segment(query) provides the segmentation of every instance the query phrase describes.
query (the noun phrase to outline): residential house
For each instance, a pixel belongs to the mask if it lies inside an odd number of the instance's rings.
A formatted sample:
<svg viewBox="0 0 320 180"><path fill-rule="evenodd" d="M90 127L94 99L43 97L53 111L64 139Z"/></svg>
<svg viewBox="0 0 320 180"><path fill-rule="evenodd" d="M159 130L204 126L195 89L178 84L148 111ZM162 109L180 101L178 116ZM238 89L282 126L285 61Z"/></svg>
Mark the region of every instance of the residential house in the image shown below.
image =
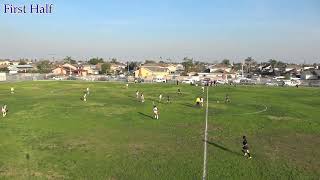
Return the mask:
<svg viewBox="0 0 320 180"><path fill-rule="evenodd" d="M56 68L52 70L52 73L56 75L75 75L77 70L79 69L77 67L67 63L66 64L60 65Z"/></svg>
<svg viewBox="0 0 320 180"><path fill-rule="evenodd" d="M135 71L135 78L149 79L152 80L154 78L159 78L157 77L165 78L170 74L170 70L168 68L159 66L146 66L144 65L139 68L139 69Z"/></svg>
<svg viewBox="0 0 320 180"><path fill-rule="evenodd" d="M35 69L32 65L11 65L7 67L9 68L8 69L10 74L14 74L20 72L28 72L32 70L36 70Z"/></svg>
<svg viewBox="0 0 320 180"><path fill-rule="evenodd" d="M230 72L232 71L232 67L228 65L224 64L216 64L208 66L209 71L210 73L212 72L221 71L226 72Z"/></svg>
<svg viewBox="0 0 320 180"><path fill-rule="evenodd" d="M168 68L171 75L172 74L176 74L181 72L184 71L184 66L181 64L163 64L160 66Z"/></svg>
<svg viewBox="0 0 320 180"><path fill-rule="evenodd" d="M96 65L83 65L83 70L88 71L86 72L90 75L95 75L99 74L99 70L98 70Z"/></svg>
<svg viewBox="0 0 320 180"><path fill-rule="evenodd" d="M219 70L214 71L216 72L204 73L198 73L198 74L200 77L200 79L204 79L217 80L224 80L224 81L237 79L238 76L236 72L232 71L230 72Z"/></svg>
<svg viewBox="0 0 320 180"><path fill-rule="evenodd" d="M6 67L10 65L10 61L6 60L1 60L0 63L1 66L6 66Z"/></svg>
<svg viewBox="0 0 320 180"><path fill-rule="evenodd" d="M287 66L286 64L285 72L289 72L293 71L298 72L300 73L303 68L301 65L295 64L288 64Z"/></svg>
<svg viewBox="0 0 320 180"><path fill-rule="evenodd" d="M116 62L118 63L111 63L110 67L110 71L113 73L117 73L117 74L125 72L125 67L126 69L127 65L122 63Z"/></svg>
<svg viewBox="0 0 320 180"><path fill-rule="evenodd" d="M15 66L19 65L20 61L10 61L10 65L14 65Z"/></svg>
<svg viewBox="0 0 320 180"><path fill-rule="evenodd" d="M307 71L303 71L301 74L301 79L304 80L316 80L320 79L320 70L305 70Z"/></svg>

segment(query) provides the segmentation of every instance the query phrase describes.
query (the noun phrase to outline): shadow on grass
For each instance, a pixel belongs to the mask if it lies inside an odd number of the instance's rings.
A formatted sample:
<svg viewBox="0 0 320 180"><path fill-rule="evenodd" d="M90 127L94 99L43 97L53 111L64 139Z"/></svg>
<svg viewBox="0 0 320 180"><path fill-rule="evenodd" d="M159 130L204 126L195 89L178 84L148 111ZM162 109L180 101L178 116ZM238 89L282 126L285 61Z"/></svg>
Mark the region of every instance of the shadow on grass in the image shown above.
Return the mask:
<svg viewBox="0 0 320 180"><path fill-rule="evenodd" d="M138 112L140 115L153 119L153 117L149 115L145 114L141 112Z"/></svg>
<svg viewBox="0 0 320 180"><path fill-rule="evenodd" d="M180 104L187 107L196 108L201 108L193 104L189 103L182 103Z"/></svg>
<svg viewBox="0 0 320 180"><path fill-rule="evenodd" d="M244 156L239 152L233 151L216 143L207 141L207 143L216 147L220 149L233 154L239 156Z"/></svg>

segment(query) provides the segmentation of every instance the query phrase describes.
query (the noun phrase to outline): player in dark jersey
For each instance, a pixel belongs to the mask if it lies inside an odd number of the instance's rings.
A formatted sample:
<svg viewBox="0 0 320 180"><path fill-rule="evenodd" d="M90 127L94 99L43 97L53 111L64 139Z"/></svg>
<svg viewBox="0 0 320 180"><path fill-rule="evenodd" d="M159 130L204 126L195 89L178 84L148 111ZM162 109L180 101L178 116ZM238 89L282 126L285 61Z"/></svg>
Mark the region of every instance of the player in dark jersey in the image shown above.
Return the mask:
<svg viewBox="0 0 320 180"><path fill-rule="evenodd" d="M248 156L248 159L251 159L252 157L249 150L249 146L247 141L246 136L243 136L243 143L242 150L244 154L244 156Z"/></svg>
<svg viewBox="0 0 320 180"><path fill-rule="evenodd" d="M226 94L225 99L225 103L230 103L230 98L228 94Z"/></svg>

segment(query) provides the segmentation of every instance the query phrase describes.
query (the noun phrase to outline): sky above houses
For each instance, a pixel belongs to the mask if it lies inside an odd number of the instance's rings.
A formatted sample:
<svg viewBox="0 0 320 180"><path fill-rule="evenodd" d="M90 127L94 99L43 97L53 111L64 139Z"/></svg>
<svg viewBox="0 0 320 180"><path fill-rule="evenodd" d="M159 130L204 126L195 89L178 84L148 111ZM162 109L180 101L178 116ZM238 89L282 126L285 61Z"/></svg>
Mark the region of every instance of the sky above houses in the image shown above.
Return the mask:
<svg viewBox="0 0 320 180"><path fill-rule="evenodd" d="M74 1L56 0L31 1L27 0L0 0L0 58L62 58L66 56L71 56L78 59L85 59L95 56L106 58L113 57L126 60L165 59L181 60L184 56L192 57L197 60L212 61L227 58L235 62L239 62L250 55L258 61L264 61L272 58L288 62L320 62L320 0L202 0L198 1L190 0L81 0ZM21 14L4 13L4 4L9 4L17 6L22 5L30 6L31 3L40 5L47 4L53 4L53 10L51 14L33 14L29 13Z"/></svg>

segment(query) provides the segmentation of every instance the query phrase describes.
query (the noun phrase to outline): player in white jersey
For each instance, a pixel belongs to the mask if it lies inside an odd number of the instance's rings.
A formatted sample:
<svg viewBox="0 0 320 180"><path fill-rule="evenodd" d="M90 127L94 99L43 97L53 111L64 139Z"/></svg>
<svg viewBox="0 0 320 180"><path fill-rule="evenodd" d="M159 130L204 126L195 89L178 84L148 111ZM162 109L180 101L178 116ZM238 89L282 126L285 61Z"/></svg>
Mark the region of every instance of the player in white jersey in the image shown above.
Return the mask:
<svg viewBox="0 0 320 180"><path fill-rule="evenodd" d="M145 101L145 99L143 93L141 93L141 97L139 98L141 98L141 102L144 103Z"/></svg>
<svg viewBox="0 0 320 180"><path fill-rule="evenodd" d="M203 97L200 97L200 104L202 108L204 104L204 100Z"/></svg>
<svg viewBox="0 0 320 180"><path fill-rule="evenodd" d="M140 98L139 97L139 91L137 89L136 94L136 99Z"/></svg>
<svg viewBox="0 0 320 180"><path fill-rule="evenodd" d="M204 93L205 88L202 86L202 92Z"/></svg>
<svg viewBox="0 0 320 180"><path fill-rule="evenodd" d="M86 92L89 96L90 91L89 87L87 87Z"/></svg>
<svg viewBox="0 0 320 180"><path fill-rule="evenodd" d="M83 101L85 101L86 103L87 99L87 93L84 93L83 97Z"/></svg>
<svg viewBox="0 0 320 180"><path fill-rule="evenodd" d="M162 94L160 94L159 97L159 102L161 102L162 98Z"/></svg>
<svg viewBox="0 0 320 180"><path fill-rule="evenodd" d="M157 106L154 106L153 110L154 116L155 119L159 119L159 115Z"/></svg>
<svg viewBox="0 0 320 180"><path fill-rule="evenodd" d="M11 87L11 94L14 94L14 89L15 88Z"/></svg>
<svg viewBox="0 0 320 180"><path fill-rule="evenodd" d="M7 105L3 105L1 109L3 117L5 117L7 113Z"/></svg>

